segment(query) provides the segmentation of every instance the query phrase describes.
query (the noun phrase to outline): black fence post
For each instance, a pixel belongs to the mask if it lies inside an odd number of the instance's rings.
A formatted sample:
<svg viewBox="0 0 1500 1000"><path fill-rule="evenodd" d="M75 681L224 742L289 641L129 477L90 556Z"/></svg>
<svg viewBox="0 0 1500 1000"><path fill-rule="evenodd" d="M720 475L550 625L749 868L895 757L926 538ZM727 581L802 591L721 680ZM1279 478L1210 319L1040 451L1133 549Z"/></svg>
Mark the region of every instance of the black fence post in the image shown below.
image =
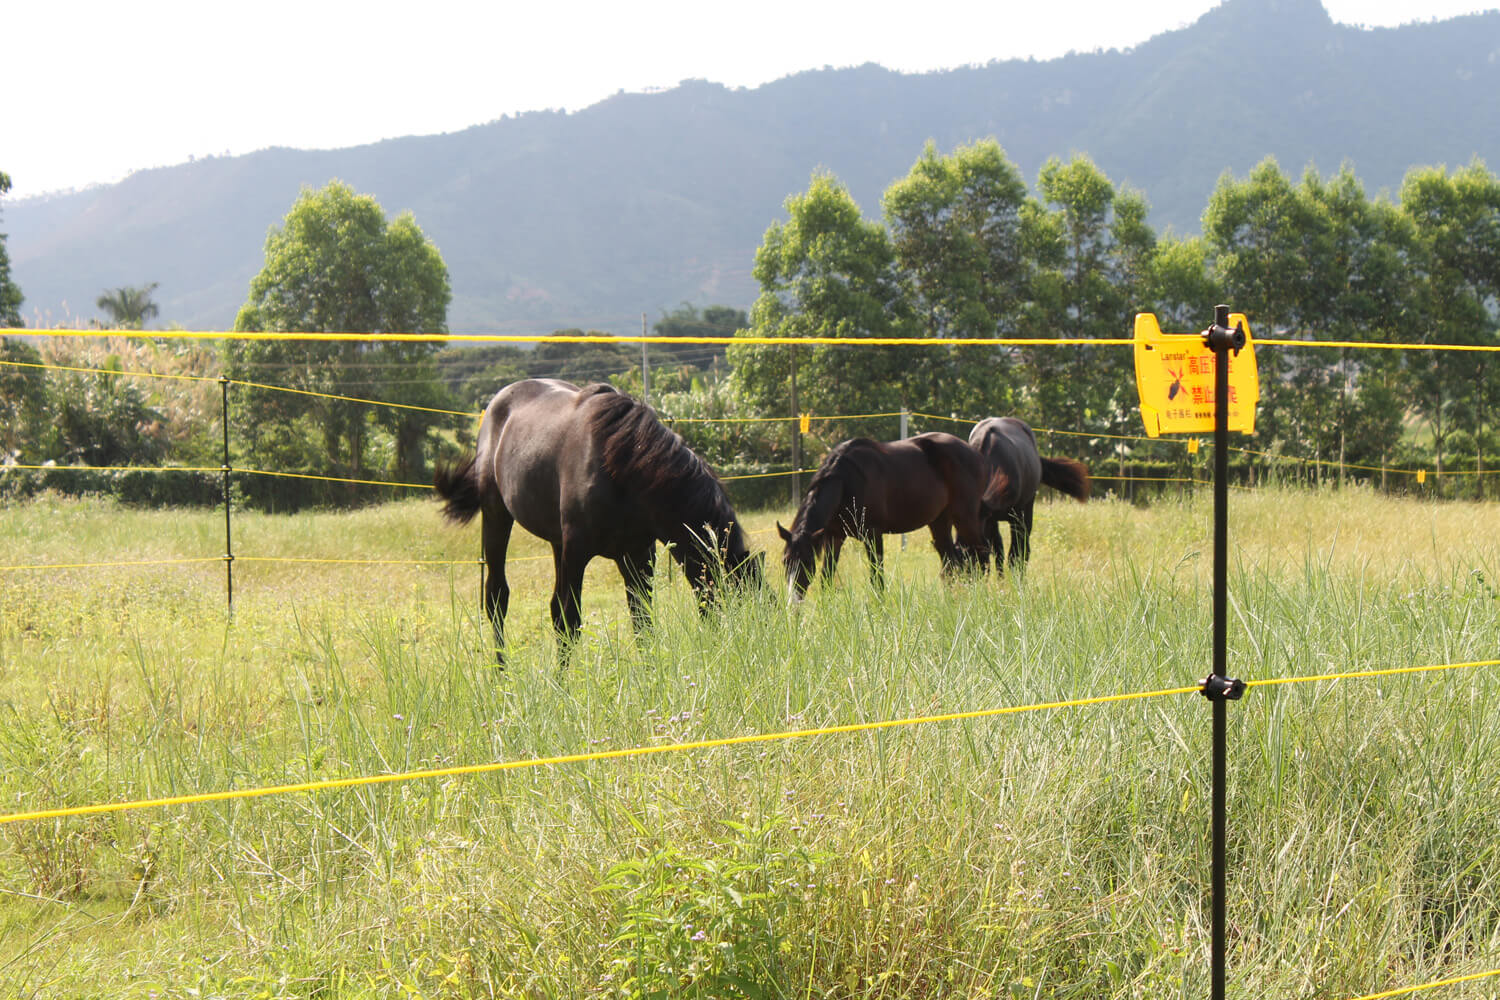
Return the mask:
<svg viewBox="0 0 1500 1000"><path fill-rule="evenodd" d="M232 547L231 512L231 479L232 467L230 463L229 438L229 389L230 381L226 374L219 377L222 395L223 448L222 481L225 516L225 540L226 596L228 613L232 618L233 608L233 583L232 564L234 559Z"/></svg>
<svg viewBox="0 0 1500 1000"><path fill-rule="evenodd" d="M1245 690L1244 682L1227 677L1227 532L1229 381L1229 360L1231 348L1237 353L1247 341L1243 330L1228 328L1229 308L1220 304L1215 310L1214 324L1204 334L1205 345L1214 352L1215 397L1213 640L1213 671L1203 682L1201 693L1213 703L1212 791L1211 962L1211 1000L1224 1000L1226 975L1227 789L1227 701L1240 698Z"/></svg>

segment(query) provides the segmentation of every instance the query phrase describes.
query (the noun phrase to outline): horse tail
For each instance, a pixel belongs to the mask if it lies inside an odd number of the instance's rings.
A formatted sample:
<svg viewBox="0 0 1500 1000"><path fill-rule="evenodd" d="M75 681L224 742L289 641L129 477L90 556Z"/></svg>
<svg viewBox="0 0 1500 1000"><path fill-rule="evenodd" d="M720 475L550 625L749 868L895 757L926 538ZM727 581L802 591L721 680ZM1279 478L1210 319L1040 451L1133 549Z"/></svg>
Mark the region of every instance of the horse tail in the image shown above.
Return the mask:
<svg viewBox="0 0 1500 1000"><path fill-rule="evenodd" d="M1044 484L1075 498L1080 502L1085 502L1090 495L1091 487L1088 468L1080 462L1070 459L1051 459L1043 457L1041 461L1042 465L1042 480Z"/></svg>
<svg viewBox="0 0 1500 1000"><path fill-rule="evenodd" d="M444 499L443 514L446 519L457 524L467 524L482 508L482 499L476 455L468 458L459 465L438 465L434 477L434 487L439 495Z"/></svg>
<svg viewBox="0 0 1500 1000"><path fill-rule="evenodd" d="M1011 482L1005 471L996 464L990 462L986 457L985 464L988 474L987 480L983 485L981 501L984 506L991 509L999 509L1008 505L1006 499L1011 487Z"/></svg>

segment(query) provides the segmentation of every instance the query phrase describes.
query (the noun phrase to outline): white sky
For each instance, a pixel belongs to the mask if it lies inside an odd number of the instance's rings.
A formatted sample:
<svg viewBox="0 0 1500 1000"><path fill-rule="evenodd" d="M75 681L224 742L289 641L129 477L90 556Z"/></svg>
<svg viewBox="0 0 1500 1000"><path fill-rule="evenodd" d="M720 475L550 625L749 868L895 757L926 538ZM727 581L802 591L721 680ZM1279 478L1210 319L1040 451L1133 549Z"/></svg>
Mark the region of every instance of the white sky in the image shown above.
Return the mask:
<svg viewBox="0 0 1500 1000"><path fill-rule="evenodd" d="M12 0L0 14L0 170L12 175L12 198L118 180L133 170L184 162L191 156L250 152L270 146L336 148L397 136L454 131L523 110L586 107L620 90L639 91L695 77L750 88L800 70L874 62L900 71L920 71L1020 57L1052 58L1073 50L1127 47L1191 22L1216 5L1216 0L924 0L741 0L614 0L610 2L409 0L223 2L219 0ZM1374 27L1450 17L1495 5L1493 0L1323 0L1334 21Z"/></svg>

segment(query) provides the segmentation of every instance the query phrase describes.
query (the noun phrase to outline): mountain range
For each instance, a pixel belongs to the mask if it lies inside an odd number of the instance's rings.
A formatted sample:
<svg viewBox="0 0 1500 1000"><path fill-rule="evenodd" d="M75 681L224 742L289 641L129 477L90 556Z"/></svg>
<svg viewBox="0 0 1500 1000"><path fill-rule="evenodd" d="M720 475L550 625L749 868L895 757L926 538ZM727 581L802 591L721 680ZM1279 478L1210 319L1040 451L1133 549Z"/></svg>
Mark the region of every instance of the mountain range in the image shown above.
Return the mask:
<svg viewBox="0 0 1500 1000"><path fill-rule="evenodd" d="M445 134L398 138L352 148L310 151L279 148L136 172L117 184L8 202L2 222L28 326L66 326L93 317L92 301L107 288L156 282L161 321L193 329L227 329L262 262L266 231L286 214L301 189L341 178L394 214L410 209L448 264L454 296L448 319L453 332L527 334L574 327L626 333L684 302L749 307L757 292L750 268L766 228L819 168L834 172L870 217L879 217L881 193L908 170L929 139L943 152L978 138L995 137L1030 180L1048 158L1087 154L1118 184L1144 192L1157 229L1192 234L1215 183L1226 170L1241 176L1268 154L1294 177L1311 164L1326 175L1349 162L1371 192L1394 192L1413 165L1500 163L1500 11L1379 30L1336 24L1317 0L1225 0L1194 23L1127 49L1076 53L1052 61L1010 60L931 73L901 74L874 65L810 70L754 88L733 89L698 79L655 93L621 93L579 112L532 112Z"/></svg>

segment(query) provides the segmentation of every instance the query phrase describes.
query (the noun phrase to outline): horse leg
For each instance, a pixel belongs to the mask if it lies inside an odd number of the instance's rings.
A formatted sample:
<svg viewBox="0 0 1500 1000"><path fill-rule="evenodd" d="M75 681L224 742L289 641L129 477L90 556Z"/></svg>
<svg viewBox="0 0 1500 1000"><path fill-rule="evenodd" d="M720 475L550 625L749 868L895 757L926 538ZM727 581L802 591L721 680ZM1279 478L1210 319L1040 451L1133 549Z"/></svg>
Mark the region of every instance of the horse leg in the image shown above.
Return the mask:
<svg viewBox="0 0 1500 1000"><path fill-rule="evenodd" d="M513 517L503 507L485 512L482 517L482 548L486 566L484 586L484 611L492 626L494 649L497 664L504 665L503 623L508 610L510 592L505 573L505 565L508 543L514 523Z"/></svg>
<svg viewBox="0 0 1500 1000"><path fill-rule="evenodd" d="M987 550L981 553L981 566L984 571L988 572L990 555L994 557L995 570L998 576L1004 570L1005 548L1000 531L1000 516L987 513L984 517L984 539L987 545Z"/></svg>
<svg viewBox="0 0 1500 1000"><path fill-rule="evenodd" d="M985 526L982 511L974 510L955 520L954 529L957 539L957 553L961 560L958 566L967 570L976 566L987 567L989 552L989 544L985 536Z"/></svg>
<svg viewBox="0 0 1500 1000"><path fill-rule="evenodd" d="M870 563L870 568L872 584L878 592L883 592L884 588L883 555L883 532L867 532L861 537Z"/></svg>
<svg viewBox="0 0 1500 1000"><path fill-rule="evenodd" d="M945 512L928 525L933 544L940 557L941 574L946 578L962 563L962 552L953 539L953 524Z"/></svg>
<svg viewBox="0 0 1500 1000"><path fill-rule="evenodd" d="M1012 565L1024 564L1030 560L1030 538L1033 524L1034 500L1011 511L1011 544L1010 561Z"/></svg>
<svg viewBox="0 0 1500 1000"><path fill-rule="evenodd" d="M570 552L565 538L563 543L553 545L555 577L554 593L551 602L552 622L559 641L559 659L565 661L572 644L577 638L581 627L581 590L584 573L588 560Z"/></svg>
<svg viewBox="0 0 1500 1000"><path fill-rule="evenodd" d="M650 625L651 618L650 607L651 588L656 554L654 540L640 551L632 552L615 560L625 584L627 601L634 629L637 634Z"/></svg>

